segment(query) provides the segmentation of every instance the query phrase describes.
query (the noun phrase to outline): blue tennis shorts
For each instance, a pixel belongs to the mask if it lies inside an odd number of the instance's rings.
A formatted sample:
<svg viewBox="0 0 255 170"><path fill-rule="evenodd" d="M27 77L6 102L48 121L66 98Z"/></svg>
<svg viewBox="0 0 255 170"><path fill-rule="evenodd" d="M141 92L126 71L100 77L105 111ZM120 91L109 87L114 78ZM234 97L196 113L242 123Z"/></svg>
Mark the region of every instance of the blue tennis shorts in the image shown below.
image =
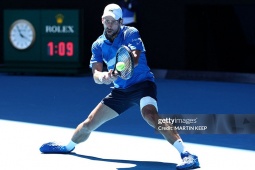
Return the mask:
<svg viewBox="0 0 255 170"><path fill-rule="evenodd" d="M115 88L111 91L111 93L106 96L101 102L103 103L115 111L119 114L120 114L127 110L131 107L137 105L138 105L139 107L141 98L148 96L149 96L156 100L157 102L157 88L155 83L151 81L144 81L131 86L125 89L121 89Z"/></svg>

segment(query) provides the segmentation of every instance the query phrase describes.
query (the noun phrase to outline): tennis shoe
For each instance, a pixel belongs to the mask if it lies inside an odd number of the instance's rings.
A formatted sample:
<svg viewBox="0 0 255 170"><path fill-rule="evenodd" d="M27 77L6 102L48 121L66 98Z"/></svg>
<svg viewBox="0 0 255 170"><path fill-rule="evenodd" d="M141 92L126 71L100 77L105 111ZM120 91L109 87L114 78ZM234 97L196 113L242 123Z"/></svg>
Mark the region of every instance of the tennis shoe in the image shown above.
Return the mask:
<svg viewBox="0 0 255 170"><path fill-rule="evenodd" d="M186 170L200 168L199 161L198 162L198 157L195 155L193 155L186 151L187 152L181 153L182 163L179 164L175 167L179 170Z"/></svg>
<svg viewBox="0 0 255 170"><path fill-rule="evenodd" d="M67 148L65 146L58 144L54 142L51 142L43 144L40 148L40 151L43 153L54 153L63 154L67 154L74 150L76 148L74 148L71 150L67 150Z"/></svg>

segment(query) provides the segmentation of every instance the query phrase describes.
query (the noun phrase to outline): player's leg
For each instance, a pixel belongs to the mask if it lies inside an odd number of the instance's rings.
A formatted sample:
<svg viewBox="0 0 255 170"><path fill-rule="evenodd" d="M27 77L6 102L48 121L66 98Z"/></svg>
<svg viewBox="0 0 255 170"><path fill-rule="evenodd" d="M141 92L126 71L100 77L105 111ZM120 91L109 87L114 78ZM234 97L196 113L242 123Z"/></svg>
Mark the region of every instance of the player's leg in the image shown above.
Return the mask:
<svg viewBox="0 0 255 170"><path fill-rule="evenodd" d="M185 148L182 140L179 135L177 131L173 129L174 130L158 130L164 137L167 141L171 143L179 152L183 161L182 162L181 164L177 165L177 169L192 169L199 168L200 166L198 161L198 157L195 155L190 154ZM148 97L143 97L140 102L141 112L143 117L149 125L156 129L158 126L158 120L161 118L158 113L157 108L157 104L156 100L151 97L147 96ZM169 123L165 123L160 126L165 127L167 127L164 129L170 129L169 126L172 127L173 125Z"/></svg>
<svg viewBox="0 0 255 170"><path fill-rule="evenodd" d="M118 113L106 105L100 102L89 115L83 122L79 124L75 130L71 140L66 146L51 142L43 144L40 148L41 153L70 153L75 148L76 144L78 144L87 140L91 132L107 121L116 117L119 115Z"/></svg>
<svg viewBox="0 0 255 170"><path fill-rule="evenodd" d="M91 132L107 121L111 119L116 117L135 104L132 102L128 102L126 96L127 95L120 90L113 89L111 93L106 96L97 106L90 114L87 119L78 125L74 133L70 142L66 147L68 150L72 150L74 148L76 144L83 142L88 138Z"/></svg>
<svg viewBox="0 0 255 170"><path fill-rule="evenodd" d="M94 130L107 121L116 117L119 115L118 113L106 105L102 103L99 103L95 108L89 115L86 120L79 124L76 129L72 137L72 141L77 144L82 142L86 141L92 131Z"/></svg>
<svg viewBox="0 0 255 170"><path fill-rule="evenodd" d="M157 130L158 124L158 120L161 119L160 115L158 114L157 109L154 105L150 104L149 104L147 105L146 105L141 108L141 112L142 116L147 123L164 136L164 137L168 142L172 144L179 139L180 139L180 137L176 130ZM152 97L147 97L147 99L144 98L140 101L143 102L143 100L151 100L156 103L155 99L151 98ZM161 125L163 127L168 127L173 125L166 123ZM168 128L161 128L164 129L170 129Z"/></svg>
<svg viewBox="0 0 255 170"><path fill-rule="evenodd" d="M160 126L167 127L161 129L171 129L169 130L162 130L157 128L159 119L161 119L160 115L158 113L157 100L156 102L157 97L156 96L157 92L155 83L148 83L147 87L142 89L142 95L143 95L140 100L140 107L141 113L145 121L156 130L157 130L163 135L165 139L175 147L179 152L183 161L181 164L177 165L177 169L198 168L199 164L197 156L193 155L188 152L187 151L181 138L176 130L174 129L172 124L168 123L161 124Z"/></svg>

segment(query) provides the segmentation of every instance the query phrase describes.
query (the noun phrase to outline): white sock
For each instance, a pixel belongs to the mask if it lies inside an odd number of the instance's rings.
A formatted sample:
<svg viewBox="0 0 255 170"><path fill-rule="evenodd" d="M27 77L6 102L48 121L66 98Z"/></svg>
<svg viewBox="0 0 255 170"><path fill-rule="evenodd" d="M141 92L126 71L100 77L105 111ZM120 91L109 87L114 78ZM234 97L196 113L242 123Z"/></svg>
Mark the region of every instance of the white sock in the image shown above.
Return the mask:
<svg viewBox="0 0 255 170"><path fill-rule="evenodd" d="M77 144L72 141L71 140L67 146L66 144L66 148L69 152L70 151L73 149L74 149L74 148Z"/></svg>
<svg viewBox="0 0 255 170"><path fill-rule="evenodd" d="M186 151L185 148L183 141L180 139L179 139L175 141L173 145L179 152L180 154Z"/></svg>

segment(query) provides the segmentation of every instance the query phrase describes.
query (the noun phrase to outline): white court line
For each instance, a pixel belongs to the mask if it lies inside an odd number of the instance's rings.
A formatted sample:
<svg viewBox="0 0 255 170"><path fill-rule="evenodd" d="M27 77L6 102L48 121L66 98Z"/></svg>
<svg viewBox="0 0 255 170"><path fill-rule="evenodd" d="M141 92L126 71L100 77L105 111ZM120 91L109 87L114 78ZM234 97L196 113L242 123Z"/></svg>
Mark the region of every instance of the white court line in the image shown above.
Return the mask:
<svg viewBox="0 0 255 170"><path fill-rule="evenodd" d="M85 143L78 145L74 151L78 155L84 155L84 157L70 155L54 154L41 154L39 148L44 142L55 141L65 144L69 141L74 129L28 123L0 120L1 152L0 170L37 170L44 169L42 170L72 169L101 170L115 170L123 168L129 168L136 167L136 163L140 161L150 162L171 163L177 164L180 160L178 152L164 140L141 137L99 132L95 131ZM243 169L246 164L254 161L255 152L251 151L236 149L212 146L188 143L186 143L188 148L199 156L201 166L200 170L204 170ZM157 170L163 170L160 166Z"/></svg>

